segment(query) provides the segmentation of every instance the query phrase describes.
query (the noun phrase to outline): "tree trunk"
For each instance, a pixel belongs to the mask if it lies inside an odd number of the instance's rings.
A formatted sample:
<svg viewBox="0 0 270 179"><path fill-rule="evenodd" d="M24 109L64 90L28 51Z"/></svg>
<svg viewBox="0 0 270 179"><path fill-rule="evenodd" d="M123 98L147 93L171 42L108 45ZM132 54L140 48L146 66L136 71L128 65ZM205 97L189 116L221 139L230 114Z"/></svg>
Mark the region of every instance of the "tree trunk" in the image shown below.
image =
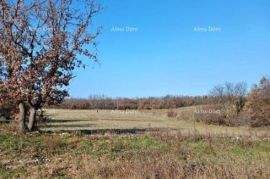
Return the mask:
<svg viewBox="0 0 270 179"><path fill-rule="evenodd" d="M36 126L35 127L36 123L36 109L32 107L30 108L30 112L28 126L29 131L33 131L34 130Z"/></svg>
<svg viewBox="0 0 270 179"><path fill-rule="evenodd" d="M25 107L23 103L20 103L19 106L19 119L18 123L20 132L24 133L26 131L25 120L26 116Z"/></svg>

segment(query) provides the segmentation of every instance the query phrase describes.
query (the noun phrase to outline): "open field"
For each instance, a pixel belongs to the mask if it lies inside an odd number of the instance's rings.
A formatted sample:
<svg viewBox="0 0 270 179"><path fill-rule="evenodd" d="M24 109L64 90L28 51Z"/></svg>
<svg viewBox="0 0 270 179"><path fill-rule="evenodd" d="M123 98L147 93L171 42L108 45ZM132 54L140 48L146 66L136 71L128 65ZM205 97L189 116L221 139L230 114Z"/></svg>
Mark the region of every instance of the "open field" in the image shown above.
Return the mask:
<svg viewBox="0 0 270 179"><path fill-rule="evenodd" d="M0 179L157 179L270 179L270 52L269 48L270 40L270 0L217 1L213 0L175 0L169 1L141 0L0 0Z"/></svg>
<svg viewBox="0 0 270 179"><path fill-rule="evenodd" d="M167 118L167 110L137 111L83 110L63 110L47 109L46 114L51 117L47 124L40 129L46 133L36 133L18 134L14 123L0 123L0 178L166 178L270 178L270 139L269 130L261 128L253 129L242 127L226 127L203 124L188 120L182 120L178 118ZM194 108L183 108L175 110L180 114L192 111Z"/></svg>
<svg viewBox="0 0 270 179"><path fill-rule="evenodd" d="M116 110L73 110L51 109L47 109L46 113L50 118L45 128L41 130L50 131L61 131L80 130L91 133L91 131L102 130L109 131L109 129L115 129L131 131L158 130L172 130L184 133L194 133L194 131L199 134L209 135L230 136L249 136L255 138L261 136L268 136L269 132L269 128L260 128L238 127L230 127L213 125L209 125L202 123L195 122L192 120L181 120L188 118L185 116L191 116L195 109L194 107L188 107L184 108L180 108L173 110L179 114L176 119L167 117L167 112L170 110L141 110L143 111L131 110L124 111Z"/></svg>

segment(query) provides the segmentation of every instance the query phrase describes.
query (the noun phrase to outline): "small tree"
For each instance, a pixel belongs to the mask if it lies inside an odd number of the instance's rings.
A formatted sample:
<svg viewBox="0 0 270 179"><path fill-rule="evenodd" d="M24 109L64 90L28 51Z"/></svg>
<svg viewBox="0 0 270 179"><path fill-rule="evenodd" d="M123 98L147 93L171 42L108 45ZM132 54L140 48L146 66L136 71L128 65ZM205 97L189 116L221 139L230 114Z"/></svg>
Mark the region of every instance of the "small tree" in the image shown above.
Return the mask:
<svg viewBox="0 0 270 179"><path fill-rule="evenodd" d="M270 124L270 81L268 78L264 77L260 80L260 81L259 85L255 85L252 91L251 92L248 96L247 109L248 107L251 117L251 121L252 119L251 125L255 127L258 126L269 126Z"/></svg>
<svg viewBox="0 0 270 179"><path fill-rule="evenodd" d="M100 11L100 7L96 4L94 0L84 0L80 7L76 8L75 3L71 0L34 0L28 1L18 0L8 1L2 0L0 3L0 66L0 81L1 89L0 102L4 103L8 99L19 105L21 130L24 131L25 105L29 106L30 110L28 126L27 126L30 131L34 129L36 118L36 111L46 104L56 104L61 102L68 94L65 88L73 77L74 68L84 66L78 55L85 56L92 60L96 61L96 55L89 51L86 45L90 44L95 46L94 41L100 32L99 28L90 34L89 27L92 23L94 15Z"/></svg>
<svg viewBox="0 0 270 179"><path fill-rule="evenodd" d="M243 109L245 105L245 98L247 91L247 84L242 82L235 84L227 82L223 85L215 86L213 90L210 93L211 98L212 96L213 102L214 104L219 106L221 108L222 114L225 118L231 119L239 115L239 114Z"/></svg>

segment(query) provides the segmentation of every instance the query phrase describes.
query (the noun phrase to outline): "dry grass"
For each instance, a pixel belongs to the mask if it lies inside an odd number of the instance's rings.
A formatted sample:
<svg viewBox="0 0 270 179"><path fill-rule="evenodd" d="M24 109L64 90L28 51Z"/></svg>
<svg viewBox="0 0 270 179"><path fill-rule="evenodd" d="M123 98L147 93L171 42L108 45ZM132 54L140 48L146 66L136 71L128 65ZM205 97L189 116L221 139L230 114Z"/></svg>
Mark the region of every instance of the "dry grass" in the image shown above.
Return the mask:
<svg viewBox="0 0 270 179"><path fill-rule="evenodd" d="M177 114L177 118L169 118L167 115L170 110L143 110L139 111L135 110L124 111L100 110L97 113L97 110L61 110L49 109L45 111L51 118L46 127L42 129L47 131L74 130L88 130L111 129L164 129L181 131L183 133L192 133L195 131L200 134L206 135L211 134L211 135L234 136L250 136L255 138L259 136L263 136L269 134L269 128L262 128L254 129L247 127L230 127L214 125L208 125L200 122L196 122L192 117L195 109L195 107L189 107L176 109L173 111Z"/></svg>
<svg viewBox="0 0 270 179"><path fill-rule="evenodd" d="M223 137L203 136L196 134L191 134L187 135L177 132L157 132L140 135L95 136L90 136L35 134L20 135L12 132L4 131L0 134L0 178L166 178L270 178L270 142L262 138L255 141L248 138L235 138Z"/></svg>
<svg viewBox="0 0 270 179"><path fill-rule="evenodd" d="M192 108L183 109L174 109L178 116L174 118L167 117L168 110L136 111L131 111L81 110L46 110L51 119L47 126L43 127L41 131L53 130L59 133L32 133L23 135L17 133L14 124L0 124L0 178L139 178L221 178L270 178L270 135L269 130L260 128L256 129L233 127L224 127L195 122L191 120L181 120L177 119L184 110L192 111ZM120 135L100 135L100 130L115 129L125 131ZM98 131L98 135L83 135L77 132L63 134L61 130L90 131ZM148 129L141 134L128 134L129 128L133 130Z"/></svg>

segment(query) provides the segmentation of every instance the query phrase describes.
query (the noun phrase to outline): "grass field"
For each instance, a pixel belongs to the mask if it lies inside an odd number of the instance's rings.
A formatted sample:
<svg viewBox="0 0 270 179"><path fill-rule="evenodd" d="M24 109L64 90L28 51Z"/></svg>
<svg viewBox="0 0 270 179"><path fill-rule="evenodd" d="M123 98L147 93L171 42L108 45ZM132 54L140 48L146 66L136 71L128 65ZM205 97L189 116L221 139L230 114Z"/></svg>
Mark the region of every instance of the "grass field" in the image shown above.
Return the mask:
<svg viewBox="0 0 270 179"><path fill-rule="evenodd" d="M129 111L89 110L58 110L50 109L45 112L51 117L46 126L40 128L46 133L36 133L18 134L13 124L0 124L0 178L166 178L270 178L270 139L269 130L260 128L256 129L234 127L225 127L203 124L188 120L183 120L167 117L167 110L145 111ZM178 113L193 109L191 108L176 109ZM93 135L84 135L81 131L87 132L85 134L95 134ZM49 133L45 131L55 131Z"/></svg>
<svg viewBox="0 0 270 179"><path fill-rule="evenodd" d="M169 130L180 131L183 133L192 133L195 131L200 134L208 135L209 134L213 135L232 136L248 136L256 138L258 136L263 136L269 134L269 130L267 127L266 129L260 128L259 129L246 127L229 127L213 125L209 125L202 123L195 122L192 120L185 120L187 114L191 115L195 108L193 107L188 107L184 108L174 109L180 115L176 118L168 118L167 115L168 110L144 110L140 111L134 110L121 111L117 110L77 110L47 109L46 113L50 118L49 122L48 122L46 127L42 129L48 131L66 131L75 130L79 131L82 130L85 132L93 130L102 130L109 131L109 129L120 129L129 131L128 129L135 131L148 130Z"/></svg>

